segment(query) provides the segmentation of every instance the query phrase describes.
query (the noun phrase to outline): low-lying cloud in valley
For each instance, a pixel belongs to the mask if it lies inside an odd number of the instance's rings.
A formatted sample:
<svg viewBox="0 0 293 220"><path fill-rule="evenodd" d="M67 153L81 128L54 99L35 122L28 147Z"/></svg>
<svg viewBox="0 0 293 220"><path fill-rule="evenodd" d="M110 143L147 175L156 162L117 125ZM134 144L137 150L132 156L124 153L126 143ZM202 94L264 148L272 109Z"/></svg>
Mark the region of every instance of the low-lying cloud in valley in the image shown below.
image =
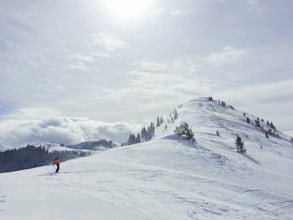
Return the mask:
<svg viewBox="0 0 293 220"><path fill-rule="evenodd" d="M33 143L41 143L48 142L62 144L66 145L80 143L80 142L106 139L121 143L126 142L130 132L133 131L133 126L124 122L110 123L102 122L91 120L87 118L78 117L52 116L41 118L25 117L19 120L19 115L15 114L1 120L0 129L0 145L10 148Z"/></svg>

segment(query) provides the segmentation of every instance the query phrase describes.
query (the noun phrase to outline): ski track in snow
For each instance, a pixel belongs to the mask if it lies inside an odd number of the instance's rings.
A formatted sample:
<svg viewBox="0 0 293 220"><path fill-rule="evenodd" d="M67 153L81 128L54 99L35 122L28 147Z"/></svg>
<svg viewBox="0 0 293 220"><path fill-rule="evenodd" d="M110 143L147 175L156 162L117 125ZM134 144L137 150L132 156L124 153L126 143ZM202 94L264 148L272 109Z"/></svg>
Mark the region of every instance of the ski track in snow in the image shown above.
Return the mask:
<svg viewBox="0 0 293 220"><path fill-rule="evenodd" d="M4 212L3 208L2 210L2 205L1 204L5 202L5 196L1 195L3 194L1 192L0 196L1 194L0 199L0 212Z"/></svg>
<svg viewBox="0 0 293 220"><path fill-rule="evenodd" d="M76 219L191 219L292 219L293 213L293 197L292 148L285 140L272 138L268 141L260 131L243 121L242 113L229 109L224 109L213 103L193 101L182 106L179 112L180 119L176 121L174 125L169 125L168 130L156 131L156 136L152 141L131 146L115 148L86 158L82 158L62 163L60 173L55 174L51 166L10 173L0 174L0 219L7 219ZM196 142L185 141L173 135L174 129L182 120L188 121L194 129ZM235 136L238 132L244 139L248 154L244 155L236 153L234 148ZM220 131L220 136L215 135L216 130ZM263 149L259 149L259 144L263 144Z"/></svg>

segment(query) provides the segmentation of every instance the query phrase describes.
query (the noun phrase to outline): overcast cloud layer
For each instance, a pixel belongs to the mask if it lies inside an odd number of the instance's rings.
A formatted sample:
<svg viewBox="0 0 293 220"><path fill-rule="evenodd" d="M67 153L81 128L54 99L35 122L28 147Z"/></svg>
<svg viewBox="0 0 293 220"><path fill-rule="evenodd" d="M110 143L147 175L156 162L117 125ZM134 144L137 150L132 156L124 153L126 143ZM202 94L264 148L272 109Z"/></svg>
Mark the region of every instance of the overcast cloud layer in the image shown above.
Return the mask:
<svg viewBox="0 0 293 220"><path fill-rule="evenodd" d="M199 0L170 1L158 0L127 0L123 1L111 0L90 0L86 1L70 0L57 1L31 0L26 1L8 0L0 0L0 112L1 126L4 127L12 117L24 111L39 120L30 126L27 132L30 141L40 134L56 139L38 124L48 121L60 120L62 125L71 126L70 118L87 118L90 130L94 121L109 121L142 122L153 119L158 115L168 111L190 99L200 96L211 96L222 99L238 108L272 121L282 130L293 130L293 100L292 96L293 78L293 30L292 26L293 14L293 0L217 0L213 1ZM1 137L2 145L10 143L10 133L4 132ZM68 136L68 143L72 140L85 140L78 130L76 135ZM44 111L54 111L57 118L48 118ZM11 126L15 136L20 128Z"/></svg>

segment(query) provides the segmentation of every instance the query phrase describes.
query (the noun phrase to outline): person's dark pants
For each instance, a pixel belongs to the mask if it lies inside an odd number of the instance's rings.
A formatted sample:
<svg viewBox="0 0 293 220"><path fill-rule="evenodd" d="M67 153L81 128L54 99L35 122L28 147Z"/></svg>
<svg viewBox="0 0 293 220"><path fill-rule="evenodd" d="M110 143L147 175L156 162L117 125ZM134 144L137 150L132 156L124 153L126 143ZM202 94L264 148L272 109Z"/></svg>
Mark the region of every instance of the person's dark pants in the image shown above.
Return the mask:
<svg viewBox="0 0 293 220"><path fill-rule="evenodd" d="M58 172L60 168L59 165L60 164L55 164L57 165L56 174Z"/></svg>

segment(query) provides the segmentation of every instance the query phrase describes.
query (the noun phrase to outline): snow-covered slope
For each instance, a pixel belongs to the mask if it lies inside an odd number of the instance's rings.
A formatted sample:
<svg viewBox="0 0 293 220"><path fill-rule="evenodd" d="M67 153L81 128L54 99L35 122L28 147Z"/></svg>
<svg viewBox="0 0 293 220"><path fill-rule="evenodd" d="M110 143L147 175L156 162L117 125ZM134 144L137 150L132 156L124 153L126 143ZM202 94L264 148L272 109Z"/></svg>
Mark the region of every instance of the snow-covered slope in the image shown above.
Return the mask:
<svg viewBox="0 0 293 220"><path fill-rule="evenodd" d="M174 124L162 125L157 129L155 137L152 141L130 146L120 147L101 152L92 156L69 161L61 164L61 173L55 175L51 166L10 173L0 174L0 219L71 219L177 219L292 219L293 207L293 149L288 136L280 134L281 138L271 137L267 139L262 131L246 122L243 113L204 99L197 99L184 104L178 109L179 117ZM196 142L185 141L173 134L174 129L182 121L188 121L195 133ZM237 133L243 139L247 150L246 156L235 152L234 144ZM215 136L218 129L220 136Z"/></svg>

